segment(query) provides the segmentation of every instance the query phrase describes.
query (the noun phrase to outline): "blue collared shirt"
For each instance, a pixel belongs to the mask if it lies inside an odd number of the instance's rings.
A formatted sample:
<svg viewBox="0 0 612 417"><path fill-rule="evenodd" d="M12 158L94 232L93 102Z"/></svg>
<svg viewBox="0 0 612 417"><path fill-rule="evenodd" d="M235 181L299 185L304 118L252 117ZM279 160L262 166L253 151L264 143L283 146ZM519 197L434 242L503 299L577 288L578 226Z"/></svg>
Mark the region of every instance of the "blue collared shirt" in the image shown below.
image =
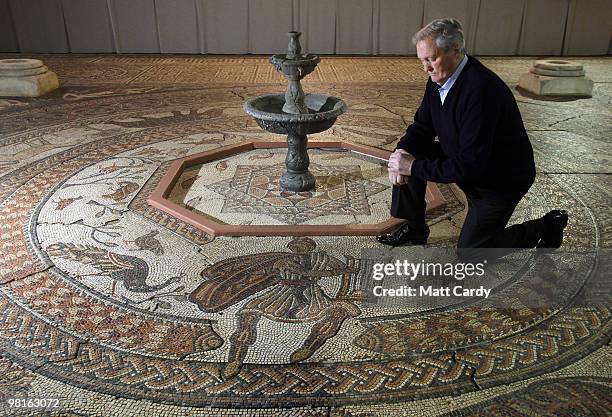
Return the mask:
<svg viewBox="0 0 612 417"><path fill-rule="evenodd" d="M465 66L468 60L467 53L460 63L455 71L447 81L440 87L438 91L440 96L441 103L444 104L445 99L448 93L452 87L459 75Z"/></svg>

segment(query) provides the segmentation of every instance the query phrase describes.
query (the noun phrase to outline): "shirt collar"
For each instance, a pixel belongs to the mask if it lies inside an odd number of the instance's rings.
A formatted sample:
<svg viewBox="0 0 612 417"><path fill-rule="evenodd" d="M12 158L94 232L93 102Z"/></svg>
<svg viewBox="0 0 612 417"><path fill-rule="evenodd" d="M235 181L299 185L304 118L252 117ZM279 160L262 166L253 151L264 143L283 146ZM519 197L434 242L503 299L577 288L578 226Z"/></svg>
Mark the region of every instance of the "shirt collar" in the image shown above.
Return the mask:
<svg viewBox="0 0 612 417"><path fill-rule="evenodd" d="M464 57L460 63L457 68L451 76L443 85L439 87L439 90L450 90L450 89L456 80L467 63L468 59L467 53L466 55L465 53Z"/></svg>

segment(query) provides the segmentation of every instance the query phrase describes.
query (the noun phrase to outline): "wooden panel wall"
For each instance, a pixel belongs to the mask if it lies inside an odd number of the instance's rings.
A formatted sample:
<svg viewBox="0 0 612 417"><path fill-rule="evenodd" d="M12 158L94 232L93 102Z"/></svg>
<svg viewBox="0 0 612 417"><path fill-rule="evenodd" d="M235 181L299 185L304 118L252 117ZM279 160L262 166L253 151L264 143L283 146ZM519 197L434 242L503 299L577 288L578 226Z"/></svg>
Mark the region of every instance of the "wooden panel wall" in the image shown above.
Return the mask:
<svg viewBox="0 0 612 417"><path fill-rule="evenodd" d="M196 4L193 0L155 0L155 6L157 21L157 31L159 35L160 49L162 53L187 53L194 54L200 52L198 28L198 20Z"/></svg>
<svg viewBox="0 0 612 417"><path fill-rule="evenodd" d="M611 36L612 22L612 0L571 0L568 16L568 21L566 26L564 48L563 53L567 55L594 54L600 54L609 47L612 48Z"/></svg>
<svg viewBox="0 0 612 417"><path fill-rule="evenodd" d="M303 47L306 51L315 51L321 54L332 54L336 53L336 16L337 2L332 0L300 0L300 12L299 29L303 32L300 40Z"/></svg>
<svg viewBox="0 0 612 417"><path fill-rule="evenodd" d="M466 41L466 49L469 53L473 51L474 37L476 30L478 14L478 10L480 2L479 0L430 0L425 2L423 26L424 25L437 18L452 17L456 18L462 23L464 34Z"/></svg>
<svg viewBox="0 0 612 417"><path fill-rule="evenodd" d="M225 53L232 54L244 54L250 52L249 45L249 0L200 0L201 7L199 17L201 24L204 49L203 52L217 54Z"/></svg>
<svg viewBox="0 0 612 417"><path fill-rule="evenodd" d="M17 42L17 39L13 25L10 8L8 0L0 0L0 51L11 52L19 52L19 46Z"/></svg>
<svg viewBox="0 0 612 417"><path fill-rule="evenodd" d="M249 22L249 52L267 54L281 53L286 51L288 42L287 32L293 30L296 26L293 22L293 1L289 0L249 0L248 10Z"/></svg>
<svg viewBox="0 0 612 417"><path fill-rule="evenodd" d="M160 44L155 4L155 0L111 0L111 9L113 16L114 28L118 42L118 52L127 53L160 53Z"/></svg>
<svg viewBox="0 0 612 417"><path fill-rule="evenodd" d="M335 53L342 54L373 54L373 38L374 4L378 0L338 0L336 11L337 12L336 23L336 49Z"/></svg>
<svg viewBox="0 0 612 417"><path fill-rule="evenodd" d="M523 17L523 22L518 51L519 55L561 55L563 48L563 44L565 29L565 24L568 18L569 0L527 0Z"/></svg>
<svg viewBox="0 0 612 417"><path fill-rule="evenodd" d="M465 29L467 52L478 55L603 55L610 54L612 29L612 0L0 0L0 52L76 52L155 53L268 54L285 52L288 30L301 30L304 51L323 54L414 55L415 50L410 40L414 32L434 18L451 16L460 20Z"/></svg>
<svg viewBox="0 0 612 417"><path fill-rule="evenodd" d="M66 27L61 2L58 0L9 0L9 6L14 29L17 37L20 51L25 52L40 52L63 53L71 51L68 44Z"/></svg>
<svg viewBox="0 0 612 417"><path fill-rule="evenodd" d="M525 7L526 0L489 0L485 1L481 1L478 16L478 28L474 39L473 50L475 54L488 55L513 55L517 53L521 31L521 24Z"/></svg>
<svg viewBox="0 0 612 417"><path fill-rule="evenodd" d="M62 0L62 2L71 52L80 53L108 53L116 51L116 47L111 24L109 5L106 1L92 0Z"/></svg>
<svg viewBox="0 0 612 417"><path fill-rule="evenodd" d="M422 27L423 21L423 13L425 0L380 0L378 15L378 33L377 52L381 54L416 54L416 50L411 41L413 35Z"/></svg>

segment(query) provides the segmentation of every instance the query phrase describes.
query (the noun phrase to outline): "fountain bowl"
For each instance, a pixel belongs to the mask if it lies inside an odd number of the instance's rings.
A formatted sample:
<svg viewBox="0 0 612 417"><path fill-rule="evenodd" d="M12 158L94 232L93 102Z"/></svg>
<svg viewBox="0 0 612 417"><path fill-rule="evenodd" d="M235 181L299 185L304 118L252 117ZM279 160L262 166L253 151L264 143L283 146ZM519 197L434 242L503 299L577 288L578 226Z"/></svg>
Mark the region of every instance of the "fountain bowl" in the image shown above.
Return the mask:
<svg viewBox="0 0 612 417"><path fill-rule="evenodd" d="M334 123L337 117L346 111L347 106L344 101L336 97L317 94L306 94L304 101L310 113L296 114L287 113L282 110L285 103L285 94L271 94L257 97L244 103L244 109L246 113L255 118L260 127L269 132L279 134L291 134L304 135L318 133L329 129Z"/></svg>
<svg viewBox="0 0 612 417"><path fill-rule="evenodd" d="M312 54L300 55L293 58L288 58L286 54L275 54L270 59L270 63L272 63L278 71L282 72L288 80L299 80L314 70L314 69L320 61L320 57Z"/></svg>

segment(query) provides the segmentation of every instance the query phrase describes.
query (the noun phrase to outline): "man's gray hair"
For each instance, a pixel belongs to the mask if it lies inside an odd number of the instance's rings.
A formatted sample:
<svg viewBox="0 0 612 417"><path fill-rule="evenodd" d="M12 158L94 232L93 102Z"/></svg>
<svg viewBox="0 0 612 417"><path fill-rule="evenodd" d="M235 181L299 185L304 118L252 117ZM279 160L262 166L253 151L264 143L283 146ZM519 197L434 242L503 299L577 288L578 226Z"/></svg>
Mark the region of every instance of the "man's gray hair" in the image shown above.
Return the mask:
<svg viewBox="0 0 612 417"><path fill-rule="evenodd" d="M419 31L413 36L412 41L415 45L420 41L426 38L431 38L435 43L437 47L441 49L446 53L455 47L459 48L460 52L465 53L465 44L463 32L461 24L459 21L453 18L443 18L439 19L435 19Z"/></svg>

